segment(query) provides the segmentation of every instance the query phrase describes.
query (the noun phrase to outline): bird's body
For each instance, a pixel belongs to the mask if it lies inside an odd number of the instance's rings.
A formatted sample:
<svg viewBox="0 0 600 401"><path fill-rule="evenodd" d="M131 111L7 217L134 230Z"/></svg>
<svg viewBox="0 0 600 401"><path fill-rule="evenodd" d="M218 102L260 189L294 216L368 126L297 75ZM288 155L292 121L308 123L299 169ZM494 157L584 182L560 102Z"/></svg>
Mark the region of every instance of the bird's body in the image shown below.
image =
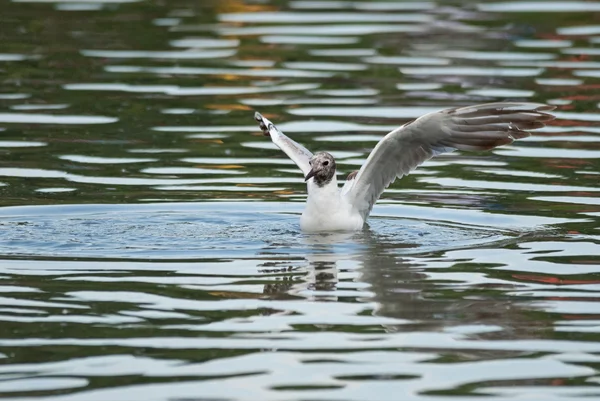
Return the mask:
<svg viewBox="0 0 600 401"><path fill-rule="evenodd" d="M343 187L339 189L336 174L336 164L333 156L326 152L312 153L286 136L268 120L258 113L254 115L264 133L295 162L305 175L308 193L305 209L300 220L301 230L308 232L339 231L356 231L363 227L376 201L384 190L398 178L408 174L425 161L437 155L459 149L473 151L491 149L531 135L526 130L540 128L555 117L545 112L552 110L552 106L529 103L493 103L446 110L427 114L387 134L375 147L359 171L349 175Z"/></svg>
<svg viewBox="0 0 600 401"><path fill-rule="evenodd" d="M308 195L305 209L300 220L300 227L302 231L309 232L334 231L353 231L361 229L364 225L365 220L352 205L347 198L343 196L334 175L333 179L328 183L322 186L317 185L313 180L308 180L307 185Z"/></svg>

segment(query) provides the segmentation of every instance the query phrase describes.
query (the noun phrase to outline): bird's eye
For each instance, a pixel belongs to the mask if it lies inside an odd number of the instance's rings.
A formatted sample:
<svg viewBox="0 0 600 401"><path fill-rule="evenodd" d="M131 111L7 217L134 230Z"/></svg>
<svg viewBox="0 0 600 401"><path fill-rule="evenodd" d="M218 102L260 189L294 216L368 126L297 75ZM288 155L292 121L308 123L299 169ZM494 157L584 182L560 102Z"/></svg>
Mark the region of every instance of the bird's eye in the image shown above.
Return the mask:
<svg viewBox="0 0 600 401"><path fill-rule="evenodd" d="M326 161L322 164L325 166L329 165L329 161Z"/></svg>

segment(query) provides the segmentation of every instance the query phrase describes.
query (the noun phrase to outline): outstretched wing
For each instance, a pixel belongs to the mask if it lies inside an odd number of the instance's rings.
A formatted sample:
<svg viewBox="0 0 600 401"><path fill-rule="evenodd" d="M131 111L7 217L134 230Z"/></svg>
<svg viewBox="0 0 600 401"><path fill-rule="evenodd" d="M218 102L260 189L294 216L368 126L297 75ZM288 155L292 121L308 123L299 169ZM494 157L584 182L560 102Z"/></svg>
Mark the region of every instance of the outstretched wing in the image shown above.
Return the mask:
<svg viewBox="0 0 600 401"><path fill-rule="evenodd" d="M254 117L265 135L270 137L273 143L281 149L300 169L305 176L310 172L311 168L309 162L313 154L304 147L283 134L276 126L258 112L256 112Z"/></svg>
<svg viewBox="0 0 600 401"><path fill-rule="evenodd" d="M529 130L543 127L545 122L552 120L554 116L544 112L554 110L553 106L531 103L516 103L500 102L460 108L448 109L427 114L389 133L376 145L354 180L346 184L343 190L343 195L363 217L367 218L374 204L385 189L398 178L408 174L425 161L439 154L453 151L457 149L471 151L487 150L510 143L515 140L530 136Z"/></svg>

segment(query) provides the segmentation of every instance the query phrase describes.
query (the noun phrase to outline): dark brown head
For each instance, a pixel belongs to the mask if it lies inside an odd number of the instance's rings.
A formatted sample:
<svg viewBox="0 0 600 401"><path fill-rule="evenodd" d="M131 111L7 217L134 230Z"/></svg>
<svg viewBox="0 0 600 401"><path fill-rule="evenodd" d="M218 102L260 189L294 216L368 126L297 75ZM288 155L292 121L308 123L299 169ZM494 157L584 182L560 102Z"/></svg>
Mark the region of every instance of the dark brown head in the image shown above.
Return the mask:
<svg viewBox="0 0 600 401"><path fill-rule="evenodd" d="M326 152L321 152L314 154L309 163L311 167L311 170L305 178L305 182L312 178L314 179L314 183L321 187L329 183L336 174L336 164L332 155Z"/></svg>

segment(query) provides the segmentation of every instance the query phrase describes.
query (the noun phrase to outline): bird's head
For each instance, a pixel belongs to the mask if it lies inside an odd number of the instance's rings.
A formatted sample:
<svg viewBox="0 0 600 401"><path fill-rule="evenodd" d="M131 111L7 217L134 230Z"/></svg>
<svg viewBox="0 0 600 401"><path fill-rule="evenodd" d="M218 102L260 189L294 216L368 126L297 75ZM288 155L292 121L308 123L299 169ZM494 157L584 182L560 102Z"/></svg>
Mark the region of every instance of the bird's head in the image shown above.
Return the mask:
<svg viewBox="0 0 600 401"><path fill-rule="evenodd" d="M320 152L313 155L309 162L311 169L309 173L305 176L305 181L308 181L312 177L318 186L322 186L330 182L335 175L336 171L336 165L335 160L332 155L326 152Z"/></svg>

